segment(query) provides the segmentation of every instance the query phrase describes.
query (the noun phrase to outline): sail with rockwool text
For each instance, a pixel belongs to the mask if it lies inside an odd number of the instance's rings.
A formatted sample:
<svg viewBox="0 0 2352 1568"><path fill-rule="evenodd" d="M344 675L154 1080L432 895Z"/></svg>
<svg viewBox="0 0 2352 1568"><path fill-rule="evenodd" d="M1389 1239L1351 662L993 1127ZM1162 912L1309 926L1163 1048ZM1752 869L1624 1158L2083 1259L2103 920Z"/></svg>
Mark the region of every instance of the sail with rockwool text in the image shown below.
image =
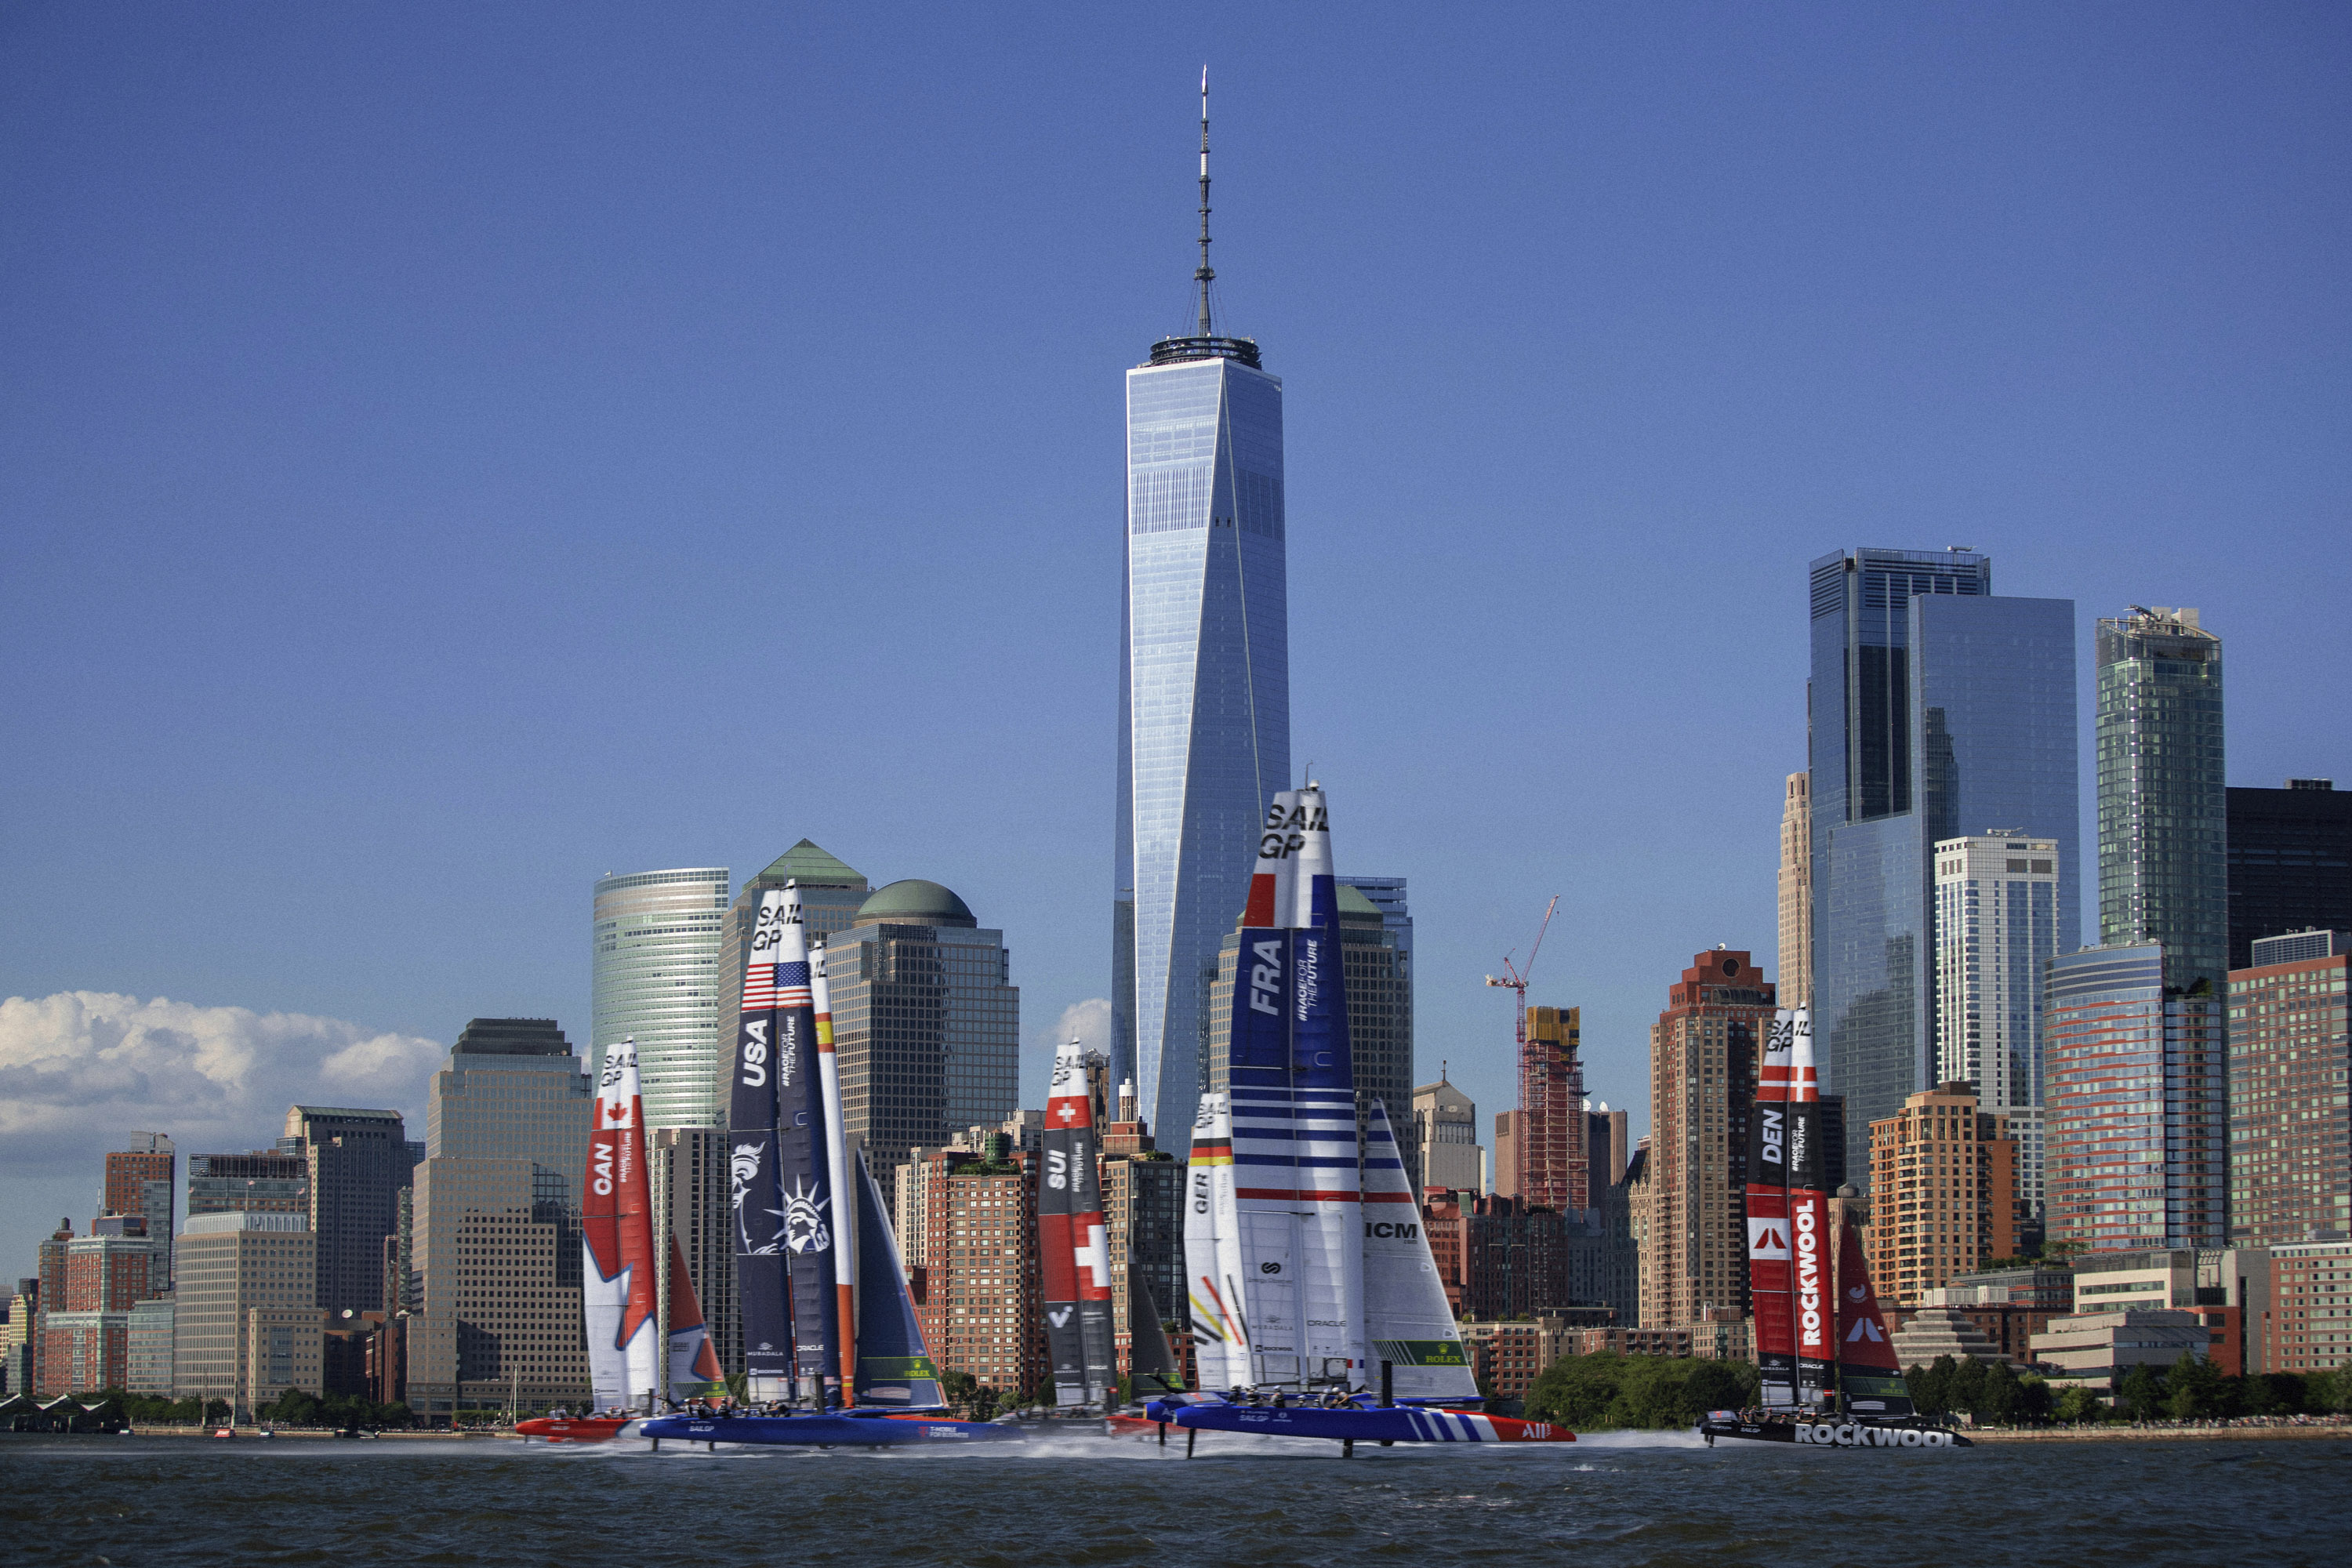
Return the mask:
<svg viewBox="0 0 2352 1568"><path fill-rule="evenodd" d="M1759 1403L1766 1408L1785 1408L1796 1405L1796 1331L1791 1287L1793 1251L1790 1242L1788 1167L1790 1078L1794 1035L1794 1013L1786 1009L1778 1011L1765 1038L1758 1086L1749 1117L1746 1198L1747 1250L1757 1360L1760 1377Z"/></svg>

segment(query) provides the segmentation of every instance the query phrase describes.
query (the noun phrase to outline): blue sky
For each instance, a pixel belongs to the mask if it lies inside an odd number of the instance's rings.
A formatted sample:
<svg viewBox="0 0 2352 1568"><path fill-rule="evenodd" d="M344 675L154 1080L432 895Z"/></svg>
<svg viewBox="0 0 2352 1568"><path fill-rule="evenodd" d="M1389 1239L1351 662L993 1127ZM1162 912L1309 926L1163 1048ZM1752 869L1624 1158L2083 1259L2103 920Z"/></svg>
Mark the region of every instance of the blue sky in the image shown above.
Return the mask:
<svg viewBox="0 0 2352 1568"><path fill-rule="evenodd" d="M1409 876L1420 930L1419 1056L1499 1110L1510 1089L1508 1002L1478 983L1563 894L1534 998L1584 1006L1593 1091L1646 1110L1646 1028L1692 952L1722 941L1770 962L1780 778L1803 762L1804 562L1840 545L1978 546L2004 594L2074 597L2087 625L2132 603L2195 604L2227 641L2232 782L2352 773L2335 635L2346 598L2351 20L2330 5L814 7L18 5L0 23L0 996L87 991L320 1019L320 1051L373 1038L381 1097L420 1107L413 1040L446 1042L472 1015L550 1015L587 1034L589 884L604 871L725 863L741 878L805 834L875 877L940 879L1008 931L1036 1096L1062 1009L1107 994L1123 369L1188 320L1194 77L1213 70L1221 320L1258 338L1287 392L1295 751L1331 789L1341 869ZM44 1100L24 1086L46 1012L0 1029L0 1173L34 1211L89 1217L103 1142L173 1102L144 1079ZM225 1105L266 1141L310 1064L261 1051ZM30 1268L33 1223L9 1205L0 1269Z"/></svg>

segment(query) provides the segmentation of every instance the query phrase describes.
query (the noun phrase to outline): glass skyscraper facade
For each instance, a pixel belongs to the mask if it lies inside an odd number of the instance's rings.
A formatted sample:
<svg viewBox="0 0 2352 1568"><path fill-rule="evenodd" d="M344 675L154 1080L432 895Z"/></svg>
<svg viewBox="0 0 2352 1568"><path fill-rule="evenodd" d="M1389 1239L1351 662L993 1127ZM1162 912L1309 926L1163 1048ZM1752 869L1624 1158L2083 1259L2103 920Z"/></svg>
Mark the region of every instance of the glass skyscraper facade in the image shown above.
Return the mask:
<svg viewBox="0 0 2352 1568"><path fill-rule="evenodd" d="M2226 1245L2229 1119L2223 1008L2220 989L2192 995L2166 984L2167 957L2155 943L2083 948L2049 963L2044 1012L2048 1236L2102 1252L2147 1247L2217 1248Z"/></svg>
<svg viewBox="0 0 2352 1568"><path fill-rule="evenodd" d="M599 1079L606 1048L632 1037L637 1044L646 1122L648 1127L709 1125L725 1102L717 1099L720 993L719 959L729 903L730 870L722 867L606 876L593 885L593 1003L589 1077Z"/></svg>
<svg viewBox="0 0 2352 1568"><path fill-rule="evenodd" d="M2226 982L2230 931L2221 642L2200 626L2196 609L2135 609L2130 616L2099 619L2096 627L2098 847L2101 942L2106 945L2155 942L2164 947L2168 985L2185 990L2201 981L2216 994Z"/></svg>
<svg viewBox="0 0 2352 1568"><path fill-rule="evenodd" d="M2072 600L1993 597L1990 559L1969 551L1916 552L1867 548L1828 554L1811 563L1809 752L1812 812L1812 992L1815 1035L1829 1062L1829 1089L1845 1099L1846 1170L1867 1171L1869 1123L1900 1114L1909 1096L1936 1085L1933 846L1945 839L1991 830L2054 840L2059 847L2058 932L2063 946L2080 931L2074 617Z"/></svg>
<svg viewBox="0 0 2352 1568"><path fill-rule="evenodd" d="M1245 340L1206 337L1167 340L1127 376L1128 492L1114 891L1113 1079L1134 1079L1141 1108L1162 1138L1191 1126L1201 1085L1208 999L1221 941L1244 908L1264 810L1290 771L1281 382L1262 371L1255 345Z"/></svg>

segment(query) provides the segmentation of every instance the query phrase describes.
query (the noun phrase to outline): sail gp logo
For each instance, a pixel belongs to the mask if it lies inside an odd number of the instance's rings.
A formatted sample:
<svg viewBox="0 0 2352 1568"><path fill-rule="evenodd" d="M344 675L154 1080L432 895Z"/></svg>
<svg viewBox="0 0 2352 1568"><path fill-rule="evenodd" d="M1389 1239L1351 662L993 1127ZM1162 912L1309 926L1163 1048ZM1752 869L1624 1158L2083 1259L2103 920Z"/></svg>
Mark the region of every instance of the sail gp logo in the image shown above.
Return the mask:
<svg viewBox="0 0 2352 1568"><path fill-rule="evenodd" d="M1250 982L1250 1005L1254 1011L1278 1016L1281 1010L1276 999L1282 978L1280 946L1278 940L1253 943L1253 954L1256 961L1252 967Z"/></svg>
<svg viewBox="0 0 2352 1568"><path fill-rule="evenodd" d="M1748 1236L1748 1256L1753 1260L1789 1260L1792 1255L1788 1237L1788 1226L1782 1219L1749 1217L1747 1222Z"/></svg>

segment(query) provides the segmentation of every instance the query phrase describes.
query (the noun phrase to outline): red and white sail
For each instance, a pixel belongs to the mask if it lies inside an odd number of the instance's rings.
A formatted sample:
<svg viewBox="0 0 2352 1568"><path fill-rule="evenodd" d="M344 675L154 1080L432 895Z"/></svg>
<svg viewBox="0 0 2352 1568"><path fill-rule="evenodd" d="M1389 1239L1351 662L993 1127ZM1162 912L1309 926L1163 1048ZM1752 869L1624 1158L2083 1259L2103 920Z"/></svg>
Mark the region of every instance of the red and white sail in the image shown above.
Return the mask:
<svg viewBox="0 0 2352 1568"><path fill-rule="evenodd" d="M1792 1249L1789 1202L1789 1099L1795 1014L1785 1009L1778 1012L1764 1042L1758 1089L1751 1107L1745 1200L1750 1294L1760 1380L1760 1403L1769 1409L1796 1405L1796 1327L1791 1283Z"/></svg>
<svg viewBox="0 0 2352 1568"><path fill-rule="evenodd" d="M583 1305L592 1389L598 1411L646 1409L658 1385L656 1280L636 1048L632 1038L607 1049L594 1107L583 1196Z"/></svg>
<svg viewBox="0 0 2352 1568"><path fill-rule="evenodd" d="M1048 1344L1058 1406L1085 1405L1109 1399L1115 1384L1108 1243L1099 1189L1097 1143L1082 1042L1074 1038L1057 1050L1042 1135L1043 1170L1038 1195L1041 1269Z"/></svg>
<svg viewBox="0 0 2352 1568"><path fill-rule="evenodd" d="M1832 1280L1833 1238L1828 1229L1826 1162L1820 1122L1819 1085L1809 1011L1799 1008L1793 1012L1789 1113L1789 1210L1792 1252L1792 1289L1797 1361L1797 1399L1800 1405L1821 1406L1833 1398L1835 1359L1835 1306Z"/></svg>
<svg viewBox="0 0 2352 1568"><path fill-rule="evenodd" d="M667 1393L671 1399L682 1400L725 1392L725 1379L677 1237L669 1237Z"/></svg>

